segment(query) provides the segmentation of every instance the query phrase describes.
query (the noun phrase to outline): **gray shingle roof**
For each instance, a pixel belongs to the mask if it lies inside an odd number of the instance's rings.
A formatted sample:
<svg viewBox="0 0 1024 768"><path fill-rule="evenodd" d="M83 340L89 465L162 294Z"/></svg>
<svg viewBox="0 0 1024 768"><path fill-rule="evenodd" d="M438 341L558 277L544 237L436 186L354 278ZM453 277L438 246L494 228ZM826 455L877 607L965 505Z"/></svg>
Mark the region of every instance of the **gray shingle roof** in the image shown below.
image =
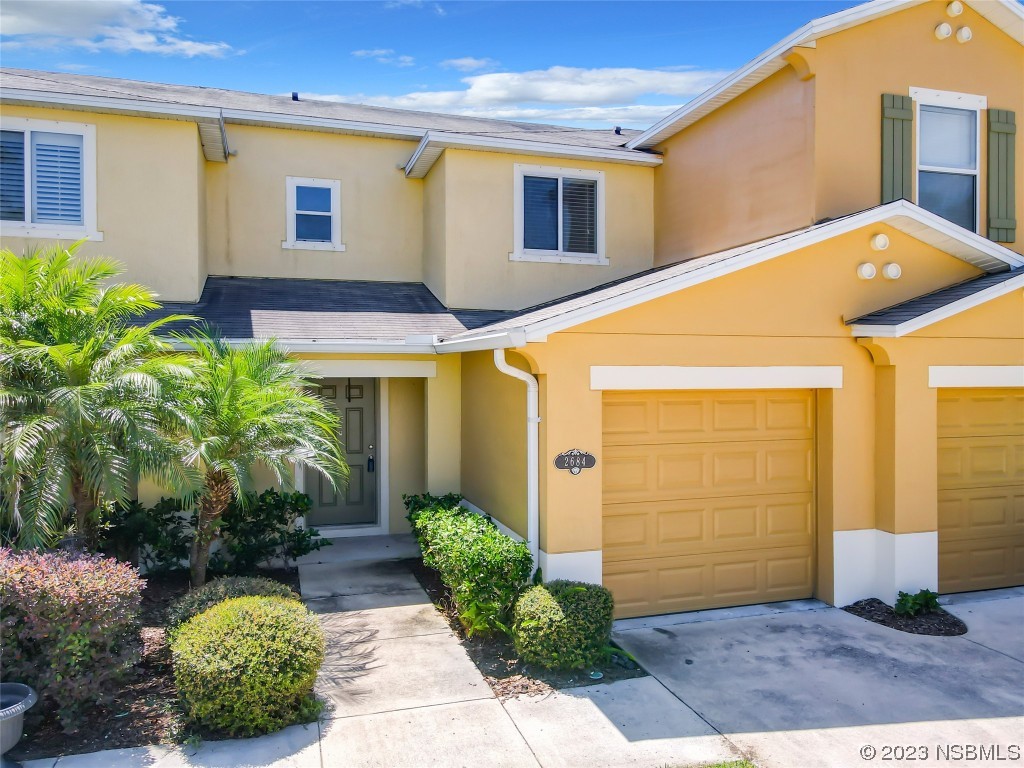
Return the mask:
<svg viewBox="0 0 1024 768"><path fill-rule="evenodd" d="M967 298L984 290L1001 284L1024 274L1024 268L991 274L986 274L966 281L869 314L847 321L847 325L867 325L888 326L899 325L940 309L962 299Z"/></svg>
<svg viewBox="0 0 1024 768"><path fill-rule="evenodd" d="M639 131L624 130L618 135L611 129L599 130L425 112L364 105L305 99L293 101L290 96L270 95L196 86L165 84L95 76L8 68L1 68L0 73L0 88L100 97L113 100L142 100L177 105L271 113L286 116L333 119L409 128L412 133L420 135L427 130L500 138L524 140L621 151L625 156L642 154L622 146Z"/></svg>
<svg viewBox="0 0 1024 768"><path fill-rule="evenodd" d="M498 311L446 309L422 283L259 278L209 277L198 303L169 303L144 317L146 321L173 314L189 314L205 320L227 338L260 338L375 341L390 342L404 340L407 336L424 334L448 336L501 320L510 313ZM189 323L171 325L172 330L183 330Z"/></svg>

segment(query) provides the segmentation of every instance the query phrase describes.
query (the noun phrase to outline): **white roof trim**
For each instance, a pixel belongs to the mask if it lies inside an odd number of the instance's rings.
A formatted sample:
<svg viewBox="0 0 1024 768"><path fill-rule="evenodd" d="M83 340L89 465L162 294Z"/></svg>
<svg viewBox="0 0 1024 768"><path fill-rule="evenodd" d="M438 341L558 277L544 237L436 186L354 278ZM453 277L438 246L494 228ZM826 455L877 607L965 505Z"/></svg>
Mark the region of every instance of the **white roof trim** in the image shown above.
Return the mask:
<svg viewBox="0 0 1024 768"><path fill-rule="evenodd" d="M102 113L116 112L139 116L190 121L197 123L206 159L211 161L226 162L229 151L222 112L219 108L177 104L137 99L4 88L0 90L0 101L7 104L36 106L41 104Z"/></svg>
<svg viewBox="0 0 1024 768"><path fill-rule="evenodd" d="M898 338L948 318L1024 287L1024 274L1022 274L953 302L933 311L899 324L891 325L855 324L850 327L853 337Z"/></svg>
<svg viewBox="0 0 1024 768"><path fill-rule="evenodd" d="M817 39L892 13L920 4L929 0L872 0L861 5L811 21L740 68L626 144L629 149L652 148L738 96L787 66L784 56L793 46L813 47ZM974 10L994 24L1019 43L1024 44L1024 8L1015 0L965 0Z"/></svg>
<svg viewBox="0 0 1024 768"><path fill-rule="evenodd" d="M872 224L886 223L988 272L1000 271L1006 268L1024 266L1024 257L1007 248L954 225L904 200L901 200L797 232L695 259L676 265L684 271L628 292L615 295L559 315L502 331L482 329L480 335L464 337L453 342L443 342L437 346L438 351L464 351L460 347L474 343L491 345L482 348L506 348L523 345L514 341L524 337L527 342L544 341L549 335L723 276Z"/></svg>
<svg viewBox="0 0 1024 768"><path fill-rule="evenodd" d="M661 156L637 151L599 148L550 142L539 142L523 139L490 137L437 131L428 131L404 167L408 178L424 178L445 148L455 148L571 159L585 159L648 166L656 166L662 163Z"/></svg>

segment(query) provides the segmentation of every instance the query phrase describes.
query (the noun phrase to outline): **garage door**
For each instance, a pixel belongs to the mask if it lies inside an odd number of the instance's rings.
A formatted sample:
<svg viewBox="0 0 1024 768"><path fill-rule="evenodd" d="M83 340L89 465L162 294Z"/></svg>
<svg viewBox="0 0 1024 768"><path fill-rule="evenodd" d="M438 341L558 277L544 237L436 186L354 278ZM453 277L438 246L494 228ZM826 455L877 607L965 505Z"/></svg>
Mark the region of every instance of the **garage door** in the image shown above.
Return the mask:
<svg viewBox="0 0 1024 768"><path fill-rule="evenodd" d="M625 617L810 597L813 591L814 465L814 396L812 391L779 391L605 393L603 412L603 578L615 596L617 615Z"/></svg>
<svg viewBox="0 0 1024 768"><path fill-rule="evenodd" d="M1024 389L940 390L938 399L939 587L943 593L1024 585Z"/></svg>

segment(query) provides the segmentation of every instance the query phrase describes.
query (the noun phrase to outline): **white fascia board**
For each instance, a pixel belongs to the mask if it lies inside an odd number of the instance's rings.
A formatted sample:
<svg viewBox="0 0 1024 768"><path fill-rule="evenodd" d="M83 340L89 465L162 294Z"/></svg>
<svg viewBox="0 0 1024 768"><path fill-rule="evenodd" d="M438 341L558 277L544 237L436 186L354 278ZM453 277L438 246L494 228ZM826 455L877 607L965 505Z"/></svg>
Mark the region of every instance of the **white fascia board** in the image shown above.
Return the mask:
<svg viewBox="0 0 1024 768"><path fill-rule="evenodd" d="M712 390L809 389L839 389L843 387L843 366L746 366L724 367L686 366L590 366L590 389L596 391Z"/></svg>
<svg viewBox="0 0 1024 768"><path fill-rule="evenodd" d="M900 324L894 325L852 324L851 331L853 336L863 338L898 338L948 318L1024 287L1024 274L1022 274L963 298L930 312Z"/></svg>
<svg viewBox="0 0 1024 768"><path fill-rule="evenodd" d="M451 148L513 153L517 154L572 159L582 159L647 166L657 166L662 164L662 158L658 155L644 153L570 145L548 142L539 142L520 139L467 135L433 131L428 131L405 166L407 176L411 178L424 178L441 152L431 150Z"/></svg>
<svg viewBox="0 0 1024 768"><path fill-rule="evenodd" d="M441 341L433 347L438 354L450 353L480 351L515 348L524 346L526 342L526 333L521 327L505 331L486 333L464 339L449 341Z"/></svg>

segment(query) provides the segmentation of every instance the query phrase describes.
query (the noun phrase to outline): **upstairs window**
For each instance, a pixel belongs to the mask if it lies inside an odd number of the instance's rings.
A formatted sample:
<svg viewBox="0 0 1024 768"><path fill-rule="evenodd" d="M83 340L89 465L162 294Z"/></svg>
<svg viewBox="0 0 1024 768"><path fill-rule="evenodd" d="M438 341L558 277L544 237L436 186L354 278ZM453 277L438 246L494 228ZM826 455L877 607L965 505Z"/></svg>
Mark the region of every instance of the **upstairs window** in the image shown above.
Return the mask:
<svg viewBox="0 0 1024 768"><path fill-rule="evenodd" d="M5 234L19 236L62 237L88 237L100 239L95 230L95 162L93 126L6 117L0 126L0 220Z"/></svg>
<svg viewBox="0 0 1024 768"><path fill-rule="evenodd" d="M344 251L345 247L341 240L340 181L297 177L287 177L287 238L281 246L287 249Z"/></svg>
<svg viewBox="0 0 1024 768"><path fill-rule="evenodd" d="M510 256L511 260L593 264L605 264L603 236L603 173L536 166L517 165L515 197L515 251Z"/></svg>
<svg viewBox="0 0 1024 768"><path fill-rule="evenodd" d="M980 147L980 110L985 106L981 97L941 92L911 91L917 102L917 201L920 206L968 230L978 231Z"/></svg>

